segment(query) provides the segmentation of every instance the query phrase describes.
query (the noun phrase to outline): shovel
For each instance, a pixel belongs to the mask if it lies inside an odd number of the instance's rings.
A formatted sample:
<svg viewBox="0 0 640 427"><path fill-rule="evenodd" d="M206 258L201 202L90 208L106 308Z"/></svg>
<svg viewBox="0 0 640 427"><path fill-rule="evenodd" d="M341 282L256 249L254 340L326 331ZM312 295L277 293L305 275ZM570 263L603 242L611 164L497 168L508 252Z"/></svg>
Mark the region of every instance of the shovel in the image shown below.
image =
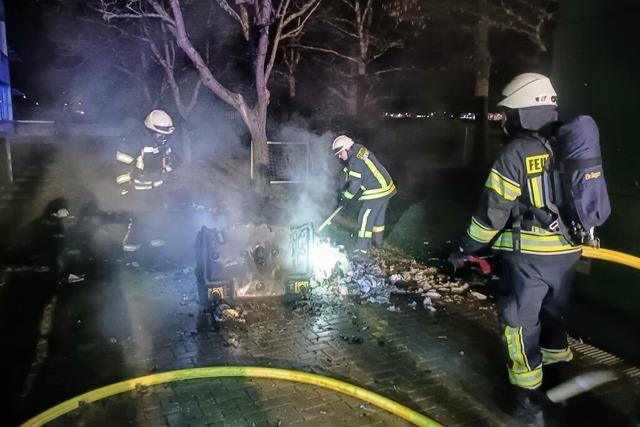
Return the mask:
<svg viewBox="0 0 640 427"><path fill-rule="evenodd" d="M331 215L320 225L317 231L320 232L328 225L329 225L335 216L342 210L344 206L339 206L339 207L335 209Z"/></svg>
<svg viewBox="0 0 640 427"><path fill-rule="evenodd" d="M615 370L600 370L579 375L567 381L548 390L546 394L550 401L557 403L563 402L578 395L582 394L609 382L621 379L621 376Z"/></svg>

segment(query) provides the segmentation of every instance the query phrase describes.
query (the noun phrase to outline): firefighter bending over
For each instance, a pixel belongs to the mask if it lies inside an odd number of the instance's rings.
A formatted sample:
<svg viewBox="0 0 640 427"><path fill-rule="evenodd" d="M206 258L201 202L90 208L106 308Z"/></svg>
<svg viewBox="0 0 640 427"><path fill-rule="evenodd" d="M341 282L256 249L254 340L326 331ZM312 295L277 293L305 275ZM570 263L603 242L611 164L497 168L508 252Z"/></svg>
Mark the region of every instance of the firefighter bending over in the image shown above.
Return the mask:
<svg viewBox="0 0 640 427"><path fill-rule="evenodd" d="M390 175L370 150L363 146L355 143L352 139L345 135L340 135L333 141L332 148L335 154L345 165L344 170L346 183L343 190L339 193L338 202L341 206L352 199L363 201L358 217L357 239L354 252L355 256L367 256L372 245L378 248L382 246L385 227L385 215L390 198L396 194L396 188Z"/></svg>
<svg viewBox="0 0 640 427"><path fill-rule="evenodd" d="M551 139L558 119L556 93L549 79L541 74L527 73L516 76L502 91L504 98L498 105L504 108L503 129L510 140L494 163L484 188L476 211L458 250L450 255L449 260L456 268L462 265L466 257L489 245L502 254L503 268L500 284L508 293L498 304L502 336L508 358L508 377L516 392L531 397L541 397L536 391L542 384L544 366L559 362L570 362L573 356L567 340L565 317L574 267L581 254L581 246L573 246L558 230L543 227L528 214L531 209L548 207L556 201L550 200L549 175L545 167L550 155L545 146L545 140Z"/></svg>
<svg viewBox="0 0 640 427"><path fill-rule="evenodd" d="M172 171L171 159L172 149L167 143L167 138L175 129L172 119L165 111L156 109L150 112L144 120L144 125L150 132L149 137L137 148L137 152L129 154L122 151L117 151L116 159L127 167L127 171L116 178L117 183L122 186L121 195L129 197L130 207L139 214L131 217L128 228L122 243L124 252L136 252L141 248L141 244L145 243L152 247L164 246L164 240L152 237L150 233L158 234L160 230L152 230L153 217L160 214L161 205L163 201L158 189L164 184L165 174Z"/></svg>

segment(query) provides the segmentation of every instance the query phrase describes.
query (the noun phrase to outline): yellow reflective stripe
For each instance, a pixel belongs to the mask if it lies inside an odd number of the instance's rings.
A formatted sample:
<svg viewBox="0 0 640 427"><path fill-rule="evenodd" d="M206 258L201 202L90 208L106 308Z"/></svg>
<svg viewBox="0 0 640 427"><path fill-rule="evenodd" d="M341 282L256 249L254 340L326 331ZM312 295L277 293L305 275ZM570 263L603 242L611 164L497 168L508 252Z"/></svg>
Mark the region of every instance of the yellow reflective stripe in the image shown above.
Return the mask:
<svg viewBox="0 0 640 427"><path fill-rule="evenodd" d="M350 176L352 176L358 178L362 178L362 177L361 173L350 170L348 172L349 177Z"/></svg>
<svg viewBox="0 0 640 427"><path fill-rule="evenodd" d="M493 190L499 195L508 201L512 201L521 195L520 186L516 183L500 174L496 169L492 169L490 174L484 186Z"/></svg>
<svg viewBox="0 0 640 427"><path fill-rule="evenodd" d="M377 194L380 193L388 191L391 187L394 187L395 189L395 185L392 181L390 184L384 187L374 189L366 190L366 194L369 195Z"/></svg>
<svg viewBox="0 0 640 427"><path fill-rule="evenodd" d="M471 222L468 228L467 232L470 237L475 240L481 243L488 243L500 230L494 230L484 226L477 221L473 216Z"/></svg>
<svg viewBox="0 0 640 427"><path fill-rule="evenodd" d="M138 156L136 160L136 166L138 169L142 170L144 169L144 165L143 158L142 156Z"/></svg>
<svg viewBox="0 0 640 427"><path fill-rule="evenodd" d="M123 184L130 181L131 179L130 173L126 173L116 177L116 182L119 184Z"/></svg>
<svg viewBox="0 0 640 427"><path fill-rule="evenodd" d="M366 210L363 216L361 227L358 234L358 237L363 238L367 236L365 236L366 230L366 226L369 214L370 214L371 210L372 209L366 209Z"/></svg>
<svg viewBox="0 0 640 427"><path fill-rule="evenodd" d="M521 252L525 253L542 254L570 253L582 250L580 246L572 246L562 234L536 234L532 232L521 231L520 239L521 245ZM500 235L492 247L499 250L513 250L513 236L511 231L503 231Z"/></svg>
<svg viewBox="0 0 640 427"><path fill-rule="evenodd" d="M543 377L543 372L541 366L531 371L519 373L513 372L509 369L509 376L510 382L514 385L524 388L531 389L536 389L541 385Z"/></svg>
<svg viewBox="0 0 640 427"><path fill-rule="evenodd" d="M396 189L395 185L392 183L388 188L384 189L368 190L363 193L359 200L369 200L384 197L394 192Z"/></svg>
<svg viewBox="0 0 640 427"><path fill-rule="evenodd" d="M134 157L130 156L130 155L117 151L116 156L116 158L117 160L126 164L130 164L134 161Z"/></svg>
<svg viewBox="0 0 640 427"><path fill-rule="evenodd" d="M372 238L373 233L370 231L365 231L364 235L362 236L365 238Z"/></svg>
<svg viewBox="0 0 640 427"><path fill-rule="evenodd" d="M504 334L506 341L509 357L512 363L510 369L513 373L522 373L531 371L525 351L522 334L522 327L512 327L507 325L505 328Z"/></svg>
<svg viewBox="0 0 640 427"><path fill-rule="evenodd" d="M385 226L384 225L382 226L374 226L372 230L374 234L375 233L379 233L384 231L385 230Z"/></svg>
<svg viewBox="0 0 640 427"><path fill-rule="evenodd" d="M391 184L388 184L383 176L373 162L372 162L368 157L363 159L365 163L379 183L382 189L386 187Z"/></svg>
<svg viewBox="0 0 640 427"><path fill-rule="evenodd" d="M573 354L570 348L569 347L559 350L542 348L540 349L542 354L542 361L543 365L547 365L559 362L570 362L573 358Z"/></svg>
<svg viewBox="0 0 640 427"><path fill-rule="evenodd" d="M530 196L531 203L536 207L540 208L544 206L543 196L542 191L542 176L536 176L528 179L528 185Z"/></svg>
<svg viewBox="0 0 640 427"><path fill-rule="evenodd" d="M345 198L350 200L354 198L355 195L346 190L342 193Z"/></svg>

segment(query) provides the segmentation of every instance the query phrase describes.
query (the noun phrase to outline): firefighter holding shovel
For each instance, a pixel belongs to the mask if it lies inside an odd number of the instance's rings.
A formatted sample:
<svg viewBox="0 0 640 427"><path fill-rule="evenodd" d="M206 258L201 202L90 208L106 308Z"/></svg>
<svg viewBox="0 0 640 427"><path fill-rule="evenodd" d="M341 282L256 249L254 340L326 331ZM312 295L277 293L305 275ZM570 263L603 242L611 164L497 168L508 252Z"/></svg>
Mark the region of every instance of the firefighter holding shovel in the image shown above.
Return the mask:
<svg viewBox="0 0 640 427"><path fill-rule="evenodd" d="M357 236L354 252L355 258L367 258L372 246L378 248L382 246L385 227L385 215L390 198L395 195L397 191L392 179L387 171L368 148L356 143L349 137L345 135L341 135L334 139L332 146L334 153L344 165L345 184L338 197L338 204L342 206L352 200L363 201L358 215Z"/></svg>

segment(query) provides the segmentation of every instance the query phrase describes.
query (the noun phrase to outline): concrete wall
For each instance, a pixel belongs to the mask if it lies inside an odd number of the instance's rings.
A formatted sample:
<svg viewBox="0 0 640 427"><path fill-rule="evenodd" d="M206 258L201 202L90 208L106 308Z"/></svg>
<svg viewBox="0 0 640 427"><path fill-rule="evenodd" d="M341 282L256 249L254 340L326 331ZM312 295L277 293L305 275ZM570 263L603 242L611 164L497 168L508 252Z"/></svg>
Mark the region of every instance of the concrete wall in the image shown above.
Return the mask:
<svg viewBox="0 0 640 427"><path fill-rule="evenodd" d="M640 256L640 49L637 44L640 18L640 2L636 0L561 0L554 49L552 80L558 93L562 113L569 114L583 113L592 115L600 126L605 173L612 200L612 215L600 232L603 246ZM610 308L612 315L640 319L640 272L626 267L619 267L594 261L590 275L581 277L578 284L578 294L596 301L598 305Z"/></svg>

